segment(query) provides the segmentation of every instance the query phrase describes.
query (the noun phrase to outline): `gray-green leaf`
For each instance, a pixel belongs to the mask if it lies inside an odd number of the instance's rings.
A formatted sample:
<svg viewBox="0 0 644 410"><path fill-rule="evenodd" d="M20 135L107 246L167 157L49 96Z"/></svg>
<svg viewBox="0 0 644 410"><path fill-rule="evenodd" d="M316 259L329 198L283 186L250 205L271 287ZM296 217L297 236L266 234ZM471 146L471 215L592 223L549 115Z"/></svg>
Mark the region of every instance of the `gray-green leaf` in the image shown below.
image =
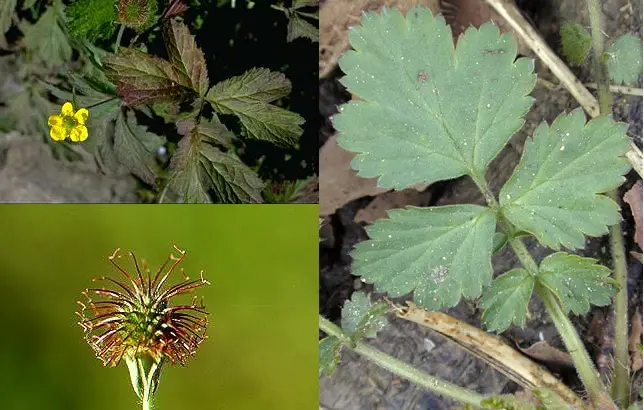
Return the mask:
<svg viewBox="0 0 644 410"><path fill-rule="evenodd" d="M481 178L486 167L524 122L523 117L533 102L528 95L536 83L533 60L522 58L516 60L517 44L510 34L501 35L495 25L487 23L476 29L471 27L461 36L455 51L450 30L441 16L435 17L426 8L412 8L405 19L399 11L384 8L381 15L371 12L363 15L362 26L353 27L349 36L354 51L349 51L338 61L346 76L341 81L350 91L362 99L343 106L333 122L339 132L338 143L347 150L358 153L351 165L363 178L379 177L378 186L402 189L418 183L427 183L459 177L467 174Z"/></svg>
<svg viewBox="0 0 644 410"><path fill-rule="evenodd" d="M606 196L596 194L606 192L620 185L624 180L623 175L631 168L622 155L628 151L630 141L626 136L627 124L616 123L606 116L596 118L587 123L582 109L577 109L567 115L561 114L549 128L544 122L536 130L533 138L526 140L521 160L511 177L501 189L500 202L504 216L515 226L536 236L540 243L556 250L562 245L571 249L584 247L584 235L599 236L607 233L607 225L618 223L621 219L617 204Z"/></svg>
<svg viewBox="0 0 644 410"><path fill-rule="evenodd" d="M541 262L537 279L539 283L551 290L557 296L566 312L571 311L578 315L585 314L590 309L590 305L605 306L611 304L611 299L616 293L616 289L610 276L611 271L607 268L597 264L595 259L582 257L562 252L558 252L548 256Z"/></svg>
<svg viewBox="0 0 644 410"><path fill-rule="evenodd" d="M612 44L608 48L606 53L608 69L611 79L618 84L634 84L642 73L643 66L642 53L642 41L638 36L629 33L621 36Z"/></svg>
<svg viewBox="0 0 644 410"><path fill-rule="evenodd" d="M11 26L12 24L12 18L17 4L17 0L3 0L0 5L0 47L4 48L7 47L6 40L4 36Z"/></svg>
<svg viewBox="0 0 644 410"><path fill-rule="evenodd" d="M339 339L334 336L328 336L319 341L319 372L329 376L333 374L341 358L340 353L342 345Z"/></svg>
<svg viewBox="0 0 644 410"><path fill-rule="evenodd" d="M528 305L534 286L535 280L533 276L523 269L513 269L496 278L493 282L490 288L486 290L481 301L481 307L485 308L482 318L482 320L488 330L493 331L502 332L508 328L512 322L521 327L525 327L525 318Z"/></svg>
<svg viewBox="0 0 644 410"><path fill-rule="evenodd" d="M376 337L377 332L383 329L388 323L384 315L388 309L387 305L383 302L372 304L368 296L362 292L354 292L350 300L346 301L342 309L341 322L343 331L355 341L363 337L370 338Z"/></svg>
<svg viewBox="0 0 644 410"><path fill-rule="evenodd" d="M420 208L411 207L405 210L393 210L388 213L389 219L377 220L367 231L371 239L357 244L353 252L353 274L362 277L364 281L375 284L378 291L387 292L394 298L414 291L414 299L417 304L431 310L454 306L458 303L462 295L468 298L479 297L483 287L489 284L492 278L491 258L493 247L492 240L496 225L496 217L490 209L474 205L456 205L442 207Z"/></svg>
<svg viewBox="0 0 644 410"><path fill-rule="evenodd" d="M533 390L533 394L540 400L545 410L577 410L576 408L568 404L558 395L553 391L549 389L545 388L538 388Z"/></svg>

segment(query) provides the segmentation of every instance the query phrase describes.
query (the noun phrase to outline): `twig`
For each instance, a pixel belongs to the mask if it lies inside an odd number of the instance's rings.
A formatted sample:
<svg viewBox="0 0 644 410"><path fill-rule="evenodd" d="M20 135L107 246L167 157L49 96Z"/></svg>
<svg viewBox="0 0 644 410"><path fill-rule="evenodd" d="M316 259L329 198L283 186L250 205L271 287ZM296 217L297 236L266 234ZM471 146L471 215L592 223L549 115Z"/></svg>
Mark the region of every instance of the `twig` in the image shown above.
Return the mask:
<svg viewBox="0 0 644 410"><path fill-rule="evenodd" d="M617 93L625 95L639 96L640 97L644 95L643 90L644 89L633 87L614 85L609 85L609 91L613 93ZM588 83L584 84L587 88L596 89L598 88L597 83Z"/></svg>
<svg viewBox="0 0 644 410"><path fill-rule="evenodd" d="M597 100L583 85L575 76L565 63L561 60L547 44L540 35L523 16L518 9L513 1L503 0L486 0L486 2L496 10L509 24L514 30L516 35L522 38L526 43L552 72L579 103L582 108L592 117L600 116L600 108ZM639 175L643 177L642 155L642 151L632 143L630 149L626 157Z"/></svg>
<svg viewBox="0 0 644 410"><path fill-rule="evenodd" d="M408 302L409 307L393 306L397 316L401 318L431 329L437 332L484 361L526 389L531 391L540 387L544 387L553 391L569 404L578 408L588 408L590 404L586 403L563 383L544 368L528 358L504 342L500 337L488 333L444 313L436 311L428 312Z"/></svg>

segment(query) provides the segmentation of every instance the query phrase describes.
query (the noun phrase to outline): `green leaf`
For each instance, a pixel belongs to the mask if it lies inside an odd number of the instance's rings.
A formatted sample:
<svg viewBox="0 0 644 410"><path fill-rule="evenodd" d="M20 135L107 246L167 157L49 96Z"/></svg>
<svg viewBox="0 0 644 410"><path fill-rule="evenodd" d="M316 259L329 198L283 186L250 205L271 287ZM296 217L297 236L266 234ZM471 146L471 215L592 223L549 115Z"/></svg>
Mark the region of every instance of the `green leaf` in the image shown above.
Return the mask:
<svg viewBox="0 0 644 410"><path fill-rule="evenodd" d="M309 39L314 42L319 42L319 29L301 17L297 11L294 11L289 17L289 21L287 29L287 42L290 42L300 37Z"/></svg>
<svg viewBox="0 0 644 410"><path fill-rule="evenodd" d="M538 282L552 291L557 296L566 312L571 311L575 314L580 315L587 313L591 305L604 306L611 304L611 299L616 293L614 282L610 277L611 271L607 268L597 264L595 259L582 257L562 252L557 252L545 258L539 266Z"/></svg>
<svg viewBox="0 0 644 410"><path fill-rule="evenodd" d="M583 63L590 49L592 42L591 36L586 30L583 25L574 23L566 22L561 26L560 30L563 52L569 62L579 65Z"/></svg>
<svg viewBox="0 0 644 410"><path fill-rule="evenodd" d="M353 252L353 274L362 277L365 282L375 284L379 292L388 292L391 297L401 296L415 290L414 299L417 304L431 310L455 306L463 295L471 299L480 296L483 287L489 284L492 278L491 258L496 220L494 213L487 208L473 205L457 205L441 207L421 208L412 207L405 210L393 210L388 213L389 219L378 220L366 230L371 239L357 244Z"/></svg>
<svg viewBox="0 0 644 410"><path fill-rule="evenodd" d="M17 0L3 0L0 4L0 48L6 48L7 44L6 40L4 36L8 31L12 25L12 18L17 4Z"/></svg>
<svg viewBox="0 0 644 410"><path fill-rule="evenodd" d="M489 331L503 332L513 323L521 327L525 327L525 318L528 305L534 286L535 278L523 269L513 269L496 278L492 283L491 287L486 290L480 303L481 307L485 309L481 319Z"/></svg>
<svg viewBox="0 0 644 410"><path fill-rule="evenodd" d="M298 114L267 103L288 95L291 89L291 83L280 73L275 73L263 68L253 68L242 75L230 78L217 84L209 90L206 97L215 110L223 114L230 114L235 115L240 119L248 137L268 141L281 146L295 146L302 132L300 125L305 121Z"/></svg>
<svg viewBox="0 0 644 410"><path fill-rule="evenodd" d="M376 337L378 331L382 330L386 326L388 322L385 315L388 310L387 305L383 302L372 304L368 296L362 292L354 292L350 300L346 301L342 309L341 320L341 325L344 332L355 341L363 337L372 338Z"/></svg>
<svg viewBox="0 0 644 410"><path fill-rule="evenodd" d="M24 33L24 40L28 49L36 53L46 67L50 68L67 63L71 59L72 53L72 49L64 32L61 25L63 15L61 2L54 2L42 15L34 25L30 25L24 21L21 28Z"/></svg>
<svg viewBox="0 0 644 410"><path fill-rule="evenodd" d="M642 55L642 40L637 36L631 33L620 36L606 51L608 69L611 79L619 85L623 83L628 84L634 84L642 73L643 66Z"/></svg>
<svg viewBox="0 0 644 410"><path fill-rule="evenodd" d="M111 36L114 32L116 27L117 13L116 0L78 0L71 3L66 9L67 20L70 33L75 37L87 39L91 42L101 39L105 39Z"/></svg>
<svg viewBox="0 0 644 410"><path fill-rule="evenodd" d="M167 61L131 48L121 48L118 53L105 59L104 63L107 77L117 85L118 95L126 102L131 105L146 104L156 102L174 101L179 100L194 92L192 88L192 81L187 74L177 69Z"/></svg>
<svg viewBox="0 0 644 410"><path fill-rule="evenodd" d="M145 127L138 124L133 111L127 110L127 116L121 111L116 118L114 141L114 151L120 163L124 165L133 173L145 182L151 185L155 185L156 175L156 150L164 144L164 138L155 134L148 132Z"/></svg>
<svg viewBox="0 0 644 410"><path fill-rule="evenodd" d="M342 345L339 339L334 336L329 336L319 341L319 372L330 376L335 372L337 365L340 361L341 358L340 353Z"/></svg>
<svg viewBox="0 0 644 410"><path fill-rule="evenodd" d="M349 91L362 99L343 106L334 120L335 128L339 131L338 142L344 149L358 153L351 164L363 178L379 177L378 186L400 190L418 183L427 183L459 177L467 174L481 179L486 167L524 122L523 117L533 103L529 95L536 82L533 60L522 58L515 61L517 44L510 34L500 35L497 27L489 22L477 29L470 27L462 36L455 51L450 30L441 16L435 18L427 8L412 8L405 19L399 11L384 8L381 15L371 12L362 16L362 26L353 27L349 36L354 51L349 51L338 61L346 76L341 80Z"/></svg>
<svg viewBox="0 0 644 410"><path fill-rule="evenodd" d="M627 152L631 141L625 135L628 125L614 122L607 116L597 117L586 124L583 110L577 109L567 115L561 114L549 128L544 122L536 130L533 138L526 141L521 160L511 177L502 188L500 198L503 215L515 226L536 236L540 243L556 250L562 245L571 249L584 247L584 235L599 236L607 233L607 225L613 225L621 220L617 204L606 196L596 194L606 192L620 185L624 180L623 176L630 168L628 162L621 156Z"/></svg>
<svg viewBox="0 0 644 410"><path fill-rule="evenodd" d="M205 95L209 86L207 69L203 52L198 48L195 40L186 25L172 20L171 23L165 26L164 37L166 46L170 59L170 63L184 74L190 81L190 87L201 96Z"/></svg>
<svg viewBox="0 0 644 410"><path fill-rule="evenodd" d="M562 398L553 391L549 389L545 388L538 388L533 390L533 394L540 400L545 410L576 410L573 406L568 405Z"/></svg>
<svg viewBox="0 0 644 410"><path fill-rule="evenodd" d="M213 190L218 202L227 203L258 203L262 202L261 192L265 185L252 170L231 153L225 153L210 144L218 144L225 147L230 145L230 132L221 124L202 124L182 130L184 136L179 143L178 151L174 154L170 165L171 175L167 189L178 195L178 201L189 203L207 203L212 202L208 191Z"/></svg>
<svg viewBox="0 0 644 410"><path fill-rule="evenodd" d="M495 254L502 250L505 246L507 243L507 239L508 241L507 235L501 232L496 232L493 237L493 254Z"/></svg>

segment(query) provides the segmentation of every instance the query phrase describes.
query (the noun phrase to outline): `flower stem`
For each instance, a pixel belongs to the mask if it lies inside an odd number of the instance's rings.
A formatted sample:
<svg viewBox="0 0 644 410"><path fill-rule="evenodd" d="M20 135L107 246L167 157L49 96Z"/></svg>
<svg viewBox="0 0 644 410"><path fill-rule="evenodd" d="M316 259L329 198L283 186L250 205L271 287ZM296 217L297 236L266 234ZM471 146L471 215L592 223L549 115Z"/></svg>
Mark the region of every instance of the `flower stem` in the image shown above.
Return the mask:
<svg viewBox="0 0 644 410"><path fill-rule="evenodd" d="M618 290L614 300L614 308L615 318L614 327L615 331L614 342L614 365L611 392L612 396L620 406L626 408L629 404L629 396L630 384L628 367L629 361L628 340L627 267L623 236L620 223L610 226L610 243L613 262L614 276ZM587 0L591 27L591 32L594 56L594 71L600 106L600 115L611 115L612 96L610 92L608 78L608 70L604 60L604 40L601 30L600 5L598 0ZM617 190L612 190L607 195L617 203Z"/></svg>
<svg viewBox="0 0 644 410"><path fill-rule="evenodd" d="M425 389L460 402L470 404L476 408L480 408L480 402L486 398L477 393L445 381L442 379L425 373L408 364L370 346L362 341L352 342L339 327L320 315L319 318L319 328L329 335L336 336L342 341L344 345L383 368L424 388Z"/></svg>

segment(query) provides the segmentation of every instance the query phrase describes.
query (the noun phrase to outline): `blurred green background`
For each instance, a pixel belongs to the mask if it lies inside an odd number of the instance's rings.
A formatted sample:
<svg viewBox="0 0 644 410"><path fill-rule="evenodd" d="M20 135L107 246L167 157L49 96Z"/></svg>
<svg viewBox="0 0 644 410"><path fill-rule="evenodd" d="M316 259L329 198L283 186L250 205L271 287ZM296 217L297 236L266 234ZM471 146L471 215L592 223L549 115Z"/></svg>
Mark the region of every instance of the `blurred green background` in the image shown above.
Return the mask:
<svg viewBox="0 0 644 410"><path fill-rule="evenodd" d="M146 258L153 272L165 260L174 243L188 252L181 265L189 276L197 277L201 268L212 285L197 289L210 313L209 336L186 366L167 366L162 373L154 410L178 409L293 410L318 409L317 343L318 279L318 208L314 205L51 205L0 205L0 274L2 333L0 340L0 409L13 410L138 409L140 405L134 392L124 362L115 368L104 368L85 341L75 313L82 290L92 286L91 278L106 274L119 278L107 258L117 246L124 253L133 249L139 259ZM182 279L177 274L172 282Z"/></svg>

